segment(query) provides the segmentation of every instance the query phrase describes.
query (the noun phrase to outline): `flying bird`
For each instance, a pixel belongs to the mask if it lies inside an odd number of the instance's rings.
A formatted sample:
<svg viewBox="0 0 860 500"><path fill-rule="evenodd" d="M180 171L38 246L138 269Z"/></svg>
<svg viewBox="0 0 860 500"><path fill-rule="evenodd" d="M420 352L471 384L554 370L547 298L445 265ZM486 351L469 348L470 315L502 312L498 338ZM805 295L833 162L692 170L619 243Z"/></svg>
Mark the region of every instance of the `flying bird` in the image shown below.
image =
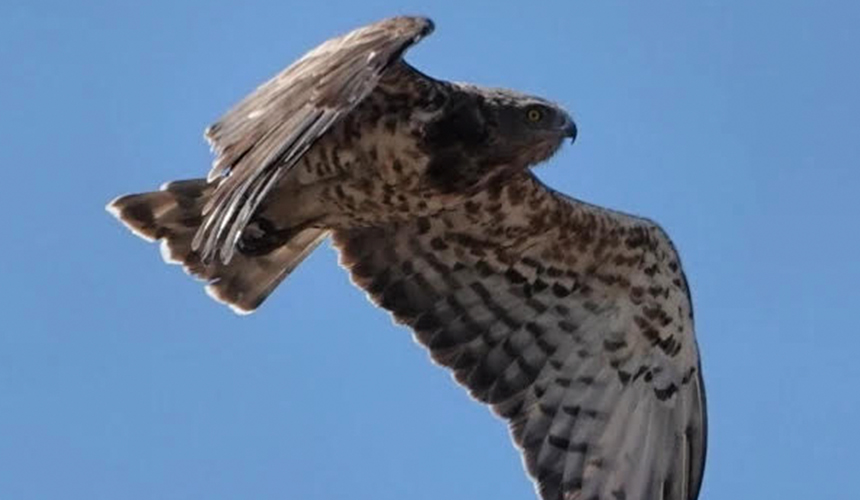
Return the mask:
<svg viewBox="0 0 860 500"><path fill-rule="evenodd" d="M451 370L457 382L509 423L511 435L542 500L640 500L697 498L703 475L706 444L705 398L689 290L677 251L663 229L649 220L585 203L550 189L534 176L530 168L548 159L578 131L569 113L550 101L521 93L433 79L403 61L404 52L434 30L431 20L419 17L396 17L362 27L318 46L238 103L205 133L217 157L207 178L167 182L159 191L120 196L107 209L139 236L161 242L162 257L205 281L208 293L240 313L252 312L329 235L355 284L411 331L435 362Z"/></svg>

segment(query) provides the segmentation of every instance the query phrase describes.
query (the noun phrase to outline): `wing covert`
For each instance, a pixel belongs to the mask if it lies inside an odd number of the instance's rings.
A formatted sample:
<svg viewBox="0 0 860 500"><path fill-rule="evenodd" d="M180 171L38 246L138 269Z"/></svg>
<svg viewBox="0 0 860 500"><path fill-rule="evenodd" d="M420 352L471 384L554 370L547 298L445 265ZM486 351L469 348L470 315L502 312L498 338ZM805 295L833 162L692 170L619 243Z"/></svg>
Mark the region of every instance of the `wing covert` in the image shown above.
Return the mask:
<svg viewBox="0 0 860 500"><path fill-rule="evenodd" d="M216 192L204 208L205 219L194 238L193 245L206 261L218 253L225 264L231 258L235 243L256 208L272 186L297 162L313 143L371 92L387 68L400 60L403 52L433 30L433 24L429 19L417 17L396 17L366 26L324 43L311 51L241 101L206 131L206 136L217 156L208 177L210 182L220 181Z"/></svg>
<svg viewBox="0 0 860 500"><path fill-rule="evenodd" d="M531 177L516 192L531 191L522 206L546 206L558 211L553 217L539 209L535 213L509 206L507 219L493 229L481 224L480 217L455 210L399 226L333 232L343 263L376 303L392 312L397 321L413 329L417 341L427 347L434 361L452 370L457 381L509 422L514 443L522 450L526 469L535 481L543 500L587 499L696 499L700 487L705 453L705 402L691 308L675 248L659 227L645 220L603 210L553 194ZM503 201L506 196L504 189L494 195ZM542 225L535 218L542 211Z"/></svg>

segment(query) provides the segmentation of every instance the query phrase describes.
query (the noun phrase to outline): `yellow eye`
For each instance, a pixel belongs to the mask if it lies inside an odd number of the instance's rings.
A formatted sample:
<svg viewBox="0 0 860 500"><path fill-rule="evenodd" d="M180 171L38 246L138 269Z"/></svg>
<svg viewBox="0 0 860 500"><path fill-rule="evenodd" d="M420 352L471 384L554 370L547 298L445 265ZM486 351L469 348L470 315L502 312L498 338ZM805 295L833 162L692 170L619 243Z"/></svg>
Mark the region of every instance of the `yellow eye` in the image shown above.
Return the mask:
<svg viewBox="0 0 860 500"><path fill-rule="evenodd" d="M539 122L543 118L543 114L541 110L537 108L532 108L527 111L527 119L531 122Z"/></svg>

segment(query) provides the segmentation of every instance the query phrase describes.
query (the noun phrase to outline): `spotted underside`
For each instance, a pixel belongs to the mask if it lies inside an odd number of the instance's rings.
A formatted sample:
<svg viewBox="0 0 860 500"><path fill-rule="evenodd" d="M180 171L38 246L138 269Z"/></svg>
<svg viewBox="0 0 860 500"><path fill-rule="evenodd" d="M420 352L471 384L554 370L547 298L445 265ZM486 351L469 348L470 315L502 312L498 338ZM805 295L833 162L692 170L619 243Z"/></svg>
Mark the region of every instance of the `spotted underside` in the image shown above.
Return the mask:
<svg viewBox="0 0 860 500"><path fill-rule="evenodd" d="M209 294L241 313L252 312L330 233L355 283L400 323L412 329L416 338L471 394L509 422L512 435L543 500L695 500L702 481L706 442L705 401L690 296L678 256L666 233L649 221L590 205L552 191L535 179L529 168L548 159L577 131L566 111L546 100L511 91L438 81L422 74L401 59L403 52L434 29L429 19L402 17L374 23L322 44L245 98L206 132L217 156L209 177L168 183L158 191L120 196L107 208L141 237L161 241L163 258L205 281Z"/></svg>
<svg viewBox="0 0 860 500"><path fill-rule="evenodd" d="M456 380L510 423L513 440L523 451L527 471L535 478L543 499L694 499L701 481L705 442L704 401L697 350L693 337L691 307L676 253L662 231L650 222L586 205L549 191L530 175L525 176L476 196L461 209L388 227L335 231L334 241L355 283L366 290L375 303L391 311L398 322L412 328L418 341L428 348L434 361L452 370Z"/></svg>

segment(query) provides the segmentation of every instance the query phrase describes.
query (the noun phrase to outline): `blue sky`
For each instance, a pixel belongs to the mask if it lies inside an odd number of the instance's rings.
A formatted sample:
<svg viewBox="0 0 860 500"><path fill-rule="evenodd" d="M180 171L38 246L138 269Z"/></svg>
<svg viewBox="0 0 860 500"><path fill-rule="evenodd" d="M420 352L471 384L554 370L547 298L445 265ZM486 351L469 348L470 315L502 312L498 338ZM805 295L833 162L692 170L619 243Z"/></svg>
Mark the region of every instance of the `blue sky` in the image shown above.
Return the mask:
<svg viewBox="0 0 860 500"><path fill-rule="evenodd" d="M363 23L398 13L425 13L436 19L437 32L408 55L411 62L433 76L529 91L561 102L577 116L580 138L538 172L547 183L576 197L657 219L679 246L692 285L710 409L710 448L702 498L856 498L860 444L859 333L855 316L860 303L860 64L860 4L845 1L557 2L455 2L325 1L63 2L4 0L0 22L0 153L3 226L0 346L0 499L282 499L525 499L534 497L503 424L466 396L403 331L352 287L327 245L314 254L253 317L239 317L212 301L176 267L162 265L157 248L135 238L104 212L104 203L121 193L154 189L164 181L204 175L212 161L201 131L244 94L320 41Z"/></svg>

